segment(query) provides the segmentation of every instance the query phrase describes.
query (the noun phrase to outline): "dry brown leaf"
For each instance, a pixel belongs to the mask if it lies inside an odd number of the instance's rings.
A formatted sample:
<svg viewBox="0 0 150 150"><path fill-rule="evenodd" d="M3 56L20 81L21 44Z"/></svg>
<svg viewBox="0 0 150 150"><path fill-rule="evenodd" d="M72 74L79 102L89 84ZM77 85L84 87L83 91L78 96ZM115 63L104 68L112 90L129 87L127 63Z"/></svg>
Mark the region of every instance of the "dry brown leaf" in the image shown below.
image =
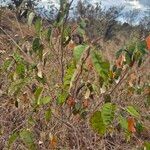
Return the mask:
<svg viewBox="0 0 150 150"><path fill-rule="evenodd" d="M75 48L76 44L71 40L67 46L67 49L72 50Z"/></svg>
<svg viewBox="0 0 150 150"><path fill-rule="evenodd" d="M75 104L75 99L74 101L73 97L70 96L67 100L67 105L68 103L69 107L73 107Z"/></svg>
<svg viewBox="0 0 150 150"><path fill-rule="evenodd" d="M137 132L136 131L135 124L135 119L131 117L130 118L129 117L127 121L128 123L128 131L132 132L133 133Z"/></svg>
<svg viewBox="0 0 150 150"><path fill-rule="evenodd" d="M91 57L88 57L86 61L86 66L88 70L91 70L93 67L93 65Z"/></svg>
<svg viewBox="0 0 150 150"><path fill-rule="evenodd" d="M133 87L131 86L133 86L135 81L136 81L137 77L135 73L132 73L130 76L129 83L128 81L129 86Z"/></svg>
<svg viewBox="0 0 150 150"><path fill-rule="evenodd" d="M89 106L89 100L87 99L86 98L83 102L83 107L86 108Z"/></svg>
<svg viewBox="0 0 150 150"><path fill-rule="evenodd" d="M50 142L50 148L55 149L57 144L57 137L51 134L51 133L49 134Z"/></svg>
<svg viewBox="0 0 150 150"><path fill-rule="evenodd" d="M115 65L116 63L117 68L122 68L123 66L123 62L125 61L125 57L123 53L122 55L120 55L118 59L117 58Z"/></svg>
<svg viewBox="0 0 150 150"><path fill-rule="evenodd" d="M38 71L37 75L39 76L37 77L43 78L43 71L42 73L43 70L41 61L37 66Z"/></svg>
<svg viewBox="0 0 150 150"><path fill-rule="evenodd" d="M146 39L147 47L150 52L150 34Z"/></svg>

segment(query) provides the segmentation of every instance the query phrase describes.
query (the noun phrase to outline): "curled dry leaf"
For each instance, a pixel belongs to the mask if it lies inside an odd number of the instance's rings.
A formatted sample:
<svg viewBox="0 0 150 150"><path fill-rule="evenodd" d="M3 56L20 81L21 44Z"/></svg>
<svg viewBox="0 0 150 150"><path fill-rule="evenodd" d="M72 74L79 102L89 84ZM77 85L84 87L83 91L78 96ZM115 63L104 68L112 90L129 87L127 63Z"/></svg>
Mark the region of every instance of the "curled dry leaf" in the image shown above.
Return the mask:
<svg viewBox="0 0 150 150"><path fill-rule="evenodd" d="M86 98L83 102L83 107L86 108L89 106L89 100L87 99Z"/></svg>
<svg viewBox="0 0 150 150"><path fill-rule="evenodd" d="M128 131L132 132L130 133L135 133L136 131L135 124L136 126L135 119L131 117L129 117L127 121L128 123Z"/></svg>
<svg viewBox="0 0 150 150"><path fill-rule="evenodd" d="M115 63L117 67L118 68L122 68L123 66L123 62L126 60L124 54L123 54L119 56Z"/></svg>
<svg viewBox="0 0 150 150"><path fill-rule="evenodd" d="M25 91L22 95L21 99L24 104L27 104L29 102L28 93L26 92Z"/></svg>
<svg viewBox="0 0 150 150"><path fill-rule="evenodd" d="M91 92L88 88L87 90L84 97L86 98L84 99L88 99L90 97L91 93Z"/></svg>
<svg viewBox="0 0 150 150"><path fill-rule="evenodd" d="M37 75L39 76L37 77L43 78L43 69L41 61L40 63L38 63L37 67L38 71Z"/></svg>

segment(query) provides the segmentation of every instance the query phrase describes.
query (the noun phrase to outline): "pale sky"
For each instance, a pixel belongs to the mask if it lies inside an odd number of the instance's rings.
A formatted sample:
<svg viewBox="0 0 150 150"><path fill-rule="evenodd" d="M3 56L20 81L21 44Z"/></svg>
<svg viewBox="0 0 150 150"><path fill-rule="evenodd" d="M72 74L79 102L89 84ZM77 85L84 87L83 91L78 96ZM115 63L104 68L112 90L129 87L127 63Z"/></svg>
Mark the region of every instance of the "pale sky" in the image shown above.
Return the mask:
<svg viewBox="0 0 150 150"><path fill-rule="evenodd" d="M102 4L103 9L104 8L108 8L112 6L125 6L125 11L136 9L138 9L142 12L147 11L149 8L150 10L150 0L86 0L89 2L93 4L99 2L103 3ZM58 9L59 7L59 0L42 0L41 4L45 6L45 8L48 8L47 2L51 2L50 3L55 5ZM74 0L73 6L74 4L74 7L79 0Z"/></svg>

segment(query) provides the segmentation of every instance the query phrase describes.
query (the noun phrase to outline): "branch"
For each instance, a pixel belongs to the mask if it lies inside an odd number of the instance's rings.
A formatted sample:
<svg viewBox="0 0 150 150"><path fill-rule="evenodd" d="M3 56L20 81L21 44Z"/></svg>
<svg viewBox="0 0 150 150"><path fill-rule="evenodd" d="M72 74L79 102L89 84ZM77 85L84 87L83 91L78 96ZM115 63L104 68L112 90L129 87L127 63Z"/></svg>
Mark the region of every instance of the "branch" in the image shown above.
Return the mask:
<svg viewBox="0 0 150 150"><path fill-rule="evenodd" d="M16 42L5 30L1 27L0 28L11 40L14 44L14 46L15 44L17 48L18 46L18 48L22 54L25 61L29 62L27 63L33 64L34 62L30 56L26 54L23 50Z"/></svg>

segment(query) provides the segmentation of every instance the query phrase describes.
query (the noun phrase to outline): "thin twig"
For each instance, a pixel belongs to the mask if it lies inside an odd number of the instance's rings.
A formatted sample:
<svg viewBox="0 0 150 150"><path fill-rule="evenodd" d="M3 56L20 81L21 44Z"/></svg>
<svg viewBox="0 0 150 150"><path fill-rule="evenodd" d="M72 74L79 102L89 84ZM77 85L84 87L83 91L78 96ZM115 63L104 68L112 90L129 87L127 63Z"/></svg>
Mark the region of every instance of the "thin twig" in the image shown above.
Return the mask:
<svg viewBox="0 0 150 150"><path fill-rule="evenodd" d="M29 63L32 64L34 63L30 56L27 55L23 50L16 42L5 30L1 27L0 28L12 41L18 48L22 54L24 59Z"/></svg>
<svg viewBox="0 0 150 150"><path fill-rule="evenodd" d="M123 81L129 70L129 68L125 68L127 69L125 70L123 75L119 81L114 87L111 91L110 93L109 91L110 96L121 83Z"/></svg>
<svg viewBox="0 0 150 150"><path fill-rule="evenodd" d="M73 129L76 140L77 144L77 150L80 150L80 146L79 139L77 133L77 131L74 126L67 121L65 121L62 119L60 118L62 117L57 117L52 111L52 115L58 120L63 123L68 127L72 129Z"/></svg>

